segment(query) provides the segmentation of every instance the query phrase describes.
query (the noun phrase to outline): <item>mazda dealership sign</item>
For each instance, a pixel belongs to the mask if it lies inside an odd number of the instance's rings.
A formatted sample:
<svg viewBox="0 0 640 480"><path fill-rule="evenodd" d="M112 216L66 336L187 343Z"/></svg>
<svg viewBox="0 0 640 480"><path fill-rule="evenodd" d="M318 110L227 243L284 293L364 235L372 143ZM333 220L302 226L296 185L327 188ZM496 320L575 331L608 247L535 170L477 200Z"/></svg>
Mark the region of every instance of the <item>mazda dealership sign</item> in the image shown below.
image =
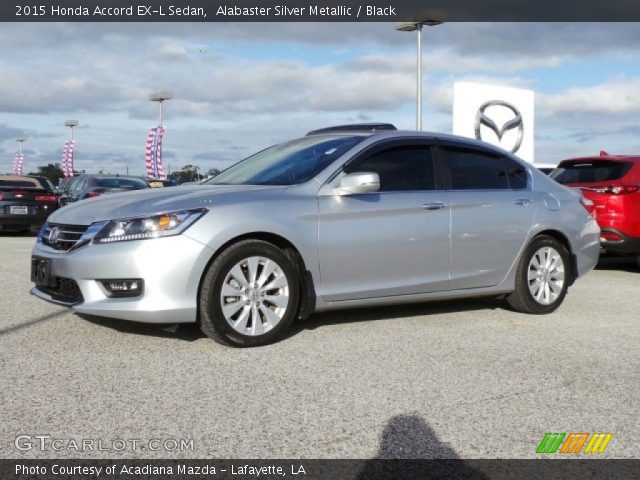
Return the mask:
<svg viewBox="0 0 640 480"><path fill-rule="evenodd" d="M477 139L496 145L517 155L527 161L533 163L534 159L534 91L506 87L462 82L454 83L453 130L454 134Z"/></svg>

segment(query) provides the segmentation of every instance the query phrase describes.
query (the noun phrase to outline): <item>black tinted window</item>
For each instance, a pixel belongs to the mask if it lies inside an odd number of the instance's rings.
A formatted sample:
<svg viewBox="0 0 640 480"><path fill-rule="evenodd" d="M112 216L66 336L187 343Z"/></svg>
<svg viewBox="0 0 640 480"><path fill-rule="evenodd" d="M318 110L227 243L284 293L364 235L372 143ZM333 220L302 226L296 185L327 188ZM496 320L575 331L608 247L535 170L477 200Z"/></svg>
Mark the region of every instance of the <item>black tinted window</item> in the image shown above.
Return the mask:
<svg viewBox="0 0 640 480"><path fill-rule="evenodd" d="M507 174L510 189L525 189L527 186L527 181L528 177L527 170L521 165L515 161L505 156L502 160L503 160L505 169Z"/></svg>
<svg viewBox="0 0 640 480"><path fill-rule="evenodd" d="M552 172L551 177L559 183L591 183L617 180L623 177L629 170L632 164L628 162L601 160L593 160L595 161L573 162L569 163L563 162Z"/></svg>
<svg viewBox="0 0 640 480"><path fill-rule="evenodd" d="M347 173L358 172L368 172L377 173L380 178L380 191L434 190L435 186L434 164L430 146L412 146L410 147L396 147L375 154L354 165L347 168Z"/></svg>
<svg viewBox="0 0 640 480"><path fill-rule="evenodd" d="M508 189L509 187L506 173L501 159L484 153L470 150L456 149L445 148L446 162L450 172L452 190Z"/></svg>

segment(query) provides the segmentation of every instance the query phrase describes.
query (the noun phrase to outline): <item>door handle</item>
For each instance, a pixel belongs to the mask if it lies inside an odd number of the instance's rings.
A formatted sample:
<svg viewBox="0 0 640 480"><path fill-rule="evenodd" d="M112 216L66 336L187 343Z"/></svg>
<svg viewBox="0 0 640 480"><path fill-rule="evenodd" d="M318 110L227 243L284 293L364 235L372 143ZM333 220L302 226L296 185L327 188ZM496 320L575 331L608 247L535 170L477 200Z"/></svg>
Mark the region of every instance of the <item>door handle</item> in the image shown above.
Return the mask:
<svg viewBox="0 0 640 480"><path fill-rule="evenodd" d="M518 199L513 202L517 205L522 206L527 206L533 204L533 200L526 198L520 198L522 199Z"/></svg>
<svg viewBox="0 0 640 480"><path fill-rule="evenodd" d="M424 210L428 210L430 211L443 209L445 206L444 202L428 202L430 203L426 203L421 206Z"/></svg>

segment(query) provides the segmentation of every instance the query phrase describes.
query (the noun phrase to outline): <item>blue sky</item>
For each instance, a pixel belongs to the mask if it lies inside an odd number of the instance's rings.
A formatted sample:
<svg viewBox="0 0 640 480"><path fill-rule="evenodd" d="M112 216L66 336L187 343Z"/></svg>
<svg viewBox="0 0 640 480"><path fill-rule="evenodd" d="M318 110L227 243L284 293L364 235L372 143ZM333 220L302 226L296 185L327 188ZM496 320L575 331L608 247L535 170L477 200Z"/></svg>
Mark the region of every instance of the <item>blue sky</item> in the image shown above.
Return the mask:
<svg viewBox="0 0 640 480"><path fill-rule="evenodd" d="M393 31L393 24L270 23L258 24L41 24L3 24L0 36L0 172L8 172L17 147L16 136L26 134L26 170L59 160L61 148L69 133L62 124L69 118L78 118L76 168L143 174L146 131L156 123L157 107L147 100L148 94L159 89L173 90L175 98L166 105L165 162L174 170L192 162L205 170L222 167L266 146L322 126L359 121L391 121L401 128L414 127L415 35ZM602 149L617 153L640 153L640 26L636 24L490 24L450 23L425 30L424 54L425 130L451 132L452 85L456 81L475 81L530 88L536 91L536 162L552 162L571 156L595 154Z"/></svg>

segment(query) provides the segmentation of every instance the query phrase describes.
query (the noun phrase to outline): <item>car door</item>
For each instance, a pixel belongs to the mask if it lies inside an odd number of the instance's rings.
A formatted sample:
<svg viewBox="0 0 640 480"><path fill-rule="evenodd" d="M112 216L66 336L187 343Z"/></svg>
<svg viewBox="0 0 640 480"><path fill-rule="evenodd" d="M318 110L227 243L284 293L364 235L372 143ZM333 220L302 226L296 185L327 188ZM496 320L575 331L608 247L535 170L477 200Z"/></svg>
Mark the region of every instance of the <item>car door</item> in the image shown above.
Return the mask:
<svg viewBox="0 0 640 480"><path fill-rule="evenodd" d="M536 208L535 200L531 191L528 172L523 166L513 160L492 151L457 145L442 145L440 150L445 170L449 175L449 196L451 204L451 273L452 289L464 289L495 286L500 283L516 260L527 238L534 219Z"/></svg>
<svg viewBox="0 0 640 480"><path fill-rule="evenodd" d="M339 177L319 191L319 251L321 278L321 296L328 301L336 301L440 291L449 289L449 223L448 195L436 173L432 144L417 141L407 143L389 143L378 145L363 153L346 165L340 175L358 172L376 172L380 178L380 190L372 193L348 195L336 195L333 185L337 185Z"/></svg>

